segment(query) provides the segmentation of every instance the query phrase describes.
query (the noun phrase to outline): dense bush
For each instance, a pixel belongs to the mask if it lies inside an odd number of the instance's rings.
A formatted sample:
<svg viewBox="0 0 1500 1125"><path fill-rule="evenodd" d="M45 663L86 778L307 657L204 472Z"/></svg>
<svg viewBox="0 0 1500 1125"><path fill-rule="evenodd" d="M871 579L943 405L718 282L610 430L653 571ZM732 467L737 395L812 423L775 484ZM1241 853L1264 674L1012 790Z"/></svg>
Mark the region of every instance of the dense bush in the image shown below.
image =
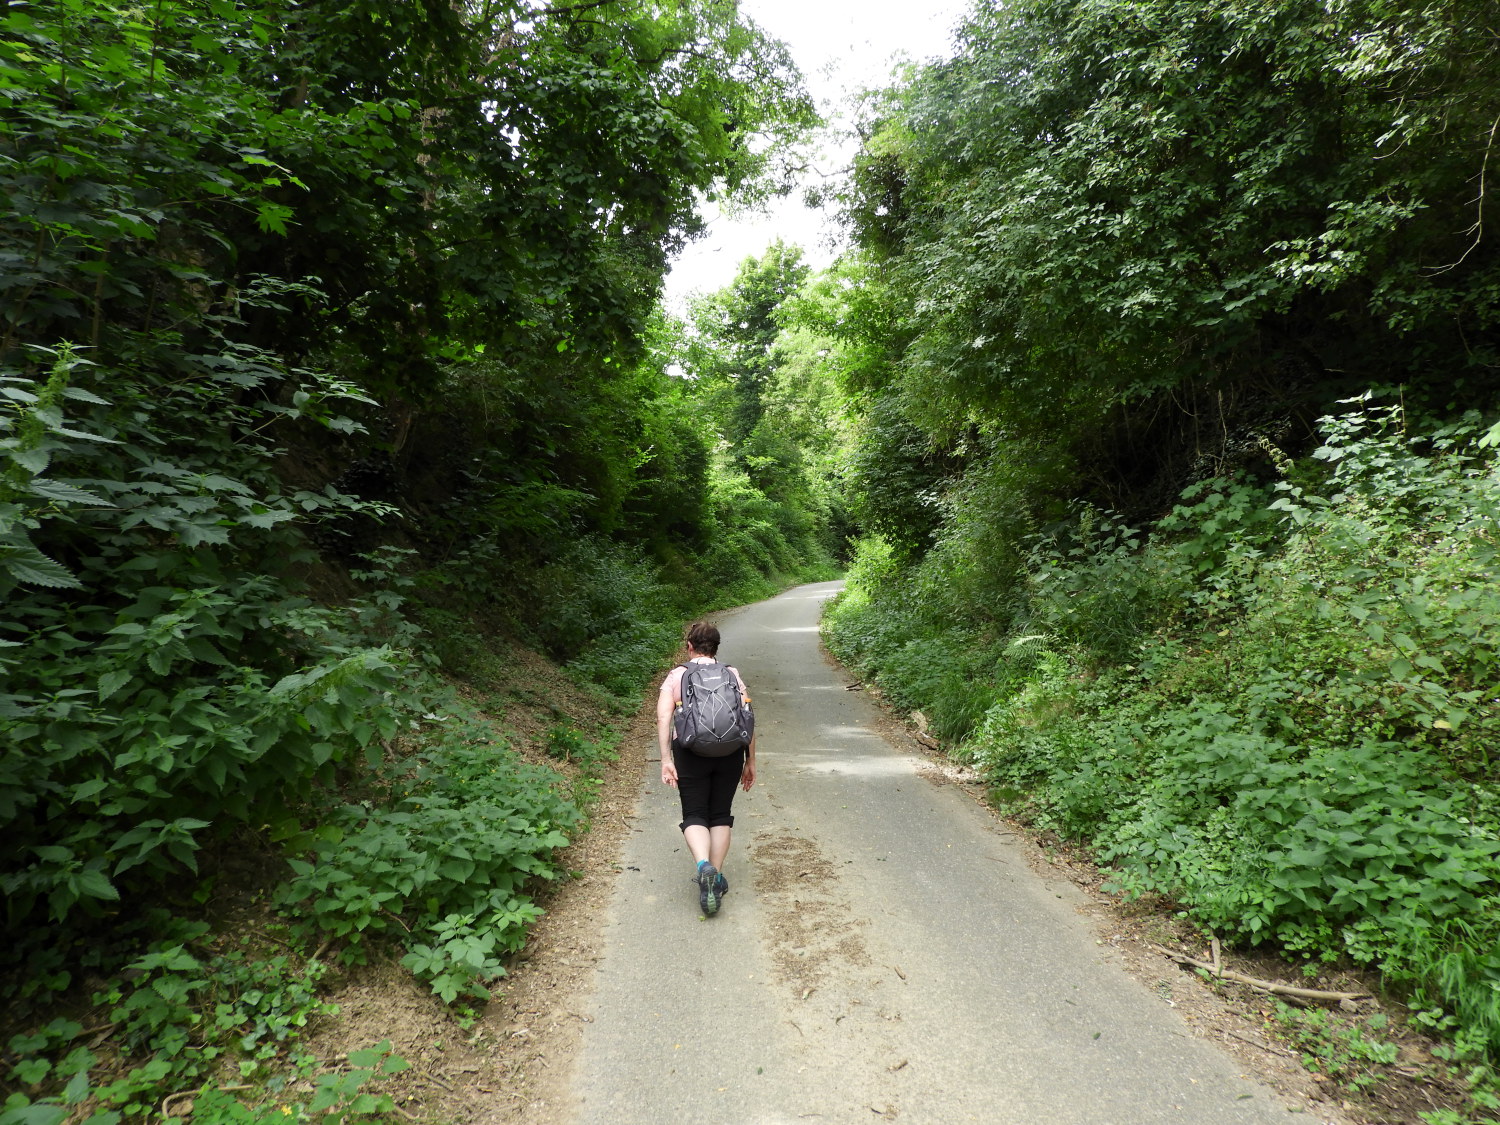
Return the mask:
<svg viewBox="0 0 1500 1125"><path fill-rule="evenodd" d="M448 1002L467 994L488 998L484 983L504 974L500 958L521 948L527 925L542 914L530 897L538 881L557 877L551 858L583 818L555 770L522 762L496 738L489 724L475 720L456 699L433 723L438 727L418 754L385 763L370 779L380 784L372 800L340 805L321 816L316 830L305 834L306 859L292 859L293 875L279 891L279 901L307 919L305 925L340 941L346 960L362 956L367 938L396 934L409 951L403 962Z"/></svg>
<svg viewBox="0 0 1500 1125"><path fill-rule="evenodd" d="M954 627L941 606L912 607L923 564L901 571L878 549L867 546L851 576L852 591L830 613L827 638L836 651L872 672L899 704L941 712L953 691L932 671L935 658L959 668L968 659L989 662L994 670L967 698L992 697L962 751L984 771L1000 801L1066 836L1091 843L1127 894L1159 893L1182 902L1202 924L1221 934L1314 958L1368 964L1455 1017L1469 1045L1500 1052L1500 798L1492 752L1500 737L1500 593L1492 582L1500 540L1500 471L1477 417L1411 438L1394 410L1372 409L1324 421L1325 443L1270 488L1230 478L1198 486L1148 535L1089 512L1069 533L1035 539L1026 566L1026 596L1000 646Z"/></svg>
<svg viewBox="0 0 1500 1125"><path fill-rule="evenodd" d="M0 411L0 534L8 615L0 630L0 660L8 671L0 699L0 824L10 844L0 868L8 925L23 930L43 920L68 924L194 871L200 842L305 798L314 786L394 727L397 707L390 696L405 661L402 627L373 601L336 611L315 606L292 589L287 566L311 558L293 524L378 509L337 492L286 489L273 472L275 426L312 421L344 430L354 425L333 410L355 395L311 374L281 371L271 359L219 339L204 339L188 375L163 387L135 370L102 367L66 349L52 355L46 378L0 374L8 408ZM285 409L269 397L287 380L299 388Z"/></svg>

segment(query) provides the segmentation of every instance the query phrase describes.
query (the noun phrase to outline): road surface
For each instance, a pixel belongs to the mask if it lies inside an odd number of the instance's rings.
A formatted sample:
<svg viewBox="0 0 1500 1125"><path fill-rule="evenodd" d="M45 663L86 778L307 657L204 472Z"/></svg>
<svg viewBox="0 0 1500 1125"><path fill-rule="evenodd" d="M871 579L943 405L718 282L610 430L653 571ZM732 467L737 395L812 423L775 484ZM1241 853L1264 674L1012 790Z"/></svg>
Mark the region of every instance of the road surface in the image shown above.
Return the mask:
<svg viewBox="0 0 1500 1125"><path fill-rule="evenodd" d="M640 805L609 903L601 905L606 941L572 1085L572 1118L581 1125L792 1125L881 1121L1007 1125L1256 1125L1297 1120L1269 1089L1242 1077L1233 1059L1189 1032L1176 1012L1104 956L1072 884L1036 875L1002 824L961 791L918 774L919 761L881 737L876 707L819 654L817 624L823 603L840 587L825 583L800 587L724 618L721 657L742 669L753 695L759 734L760 780L736 801L735 839L725 871L732 888L716 918L701 918L690 858L677 829L677 795L660 784L658 763L649 761Z"/></svg>

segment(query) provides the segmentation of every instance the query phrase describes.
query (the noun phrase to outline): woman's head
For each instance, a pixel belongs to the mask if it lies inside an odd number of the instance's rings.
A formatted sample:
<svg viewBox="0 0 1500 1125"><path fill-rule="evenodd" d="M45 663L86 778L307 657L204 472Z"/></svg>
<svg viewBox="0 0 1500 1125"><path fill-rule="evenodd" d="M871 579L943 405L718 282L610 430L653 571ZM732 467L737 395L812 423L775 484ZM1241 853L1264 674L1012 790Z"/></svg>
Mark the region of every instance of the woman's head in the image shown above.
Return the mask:
<svg viewBox="0 0 1500 1125"><path fill-rule="evenodd" d="M698 621L689 625L685 631L684 638L686 645L696 654L706 656L716 656L721 637L718 629L708 622Z"/></svg>

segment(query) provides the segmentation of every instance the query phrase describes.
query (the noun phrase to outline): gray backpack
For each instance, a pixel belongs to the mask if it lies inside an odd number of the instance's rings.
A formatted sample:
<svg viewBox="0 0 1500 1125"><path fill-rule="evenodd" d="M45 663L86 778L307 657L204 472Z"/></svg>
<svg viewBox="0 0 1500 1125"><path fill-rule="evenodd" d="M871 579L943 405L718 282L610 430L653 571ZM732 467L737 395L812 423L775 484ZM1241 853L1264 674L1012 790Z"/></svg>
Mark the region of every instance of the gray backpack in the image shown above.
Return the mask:
<svg viewBox="0 0 1500 1125"><path fill-rule="evenodd" d="M681 666L685 669L681 684L681 700L674 715L674 744L705 757L724 757L748 746L753 735L754 719L739 681L724 663L688 663Z"/></svg>

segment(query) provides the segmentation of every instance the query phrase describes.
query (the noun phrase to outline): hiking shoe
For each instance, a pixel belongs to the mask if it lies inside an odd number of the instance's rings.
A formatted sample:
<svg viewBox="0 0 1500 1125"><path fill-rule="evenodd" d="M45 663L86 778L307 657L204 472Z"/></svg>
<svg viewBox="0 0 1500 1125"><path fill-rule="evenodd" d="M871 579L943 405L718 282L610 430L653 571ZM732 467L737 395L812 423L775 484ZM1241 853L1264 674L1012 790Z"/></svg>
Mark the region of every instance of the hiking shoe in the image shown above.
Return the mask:
<svg viewBox="0 0 1500 1125"><path fill-rule="evenodd" d="M717 875L716 887L717 895L721 901L728 894L729 886L726 876L722 872ZM698 876L695 874L690 877L690 881L696 886L698 883Z"/></svg>
<svg viewBox="0 0 1500 1125"><path fill-rule="evenodd" d="M721 877L714 865L706 863L699 868L698 875L700 906L706 916L713 916L719 908L720 892L718 888L718 881Z"/></svg>

